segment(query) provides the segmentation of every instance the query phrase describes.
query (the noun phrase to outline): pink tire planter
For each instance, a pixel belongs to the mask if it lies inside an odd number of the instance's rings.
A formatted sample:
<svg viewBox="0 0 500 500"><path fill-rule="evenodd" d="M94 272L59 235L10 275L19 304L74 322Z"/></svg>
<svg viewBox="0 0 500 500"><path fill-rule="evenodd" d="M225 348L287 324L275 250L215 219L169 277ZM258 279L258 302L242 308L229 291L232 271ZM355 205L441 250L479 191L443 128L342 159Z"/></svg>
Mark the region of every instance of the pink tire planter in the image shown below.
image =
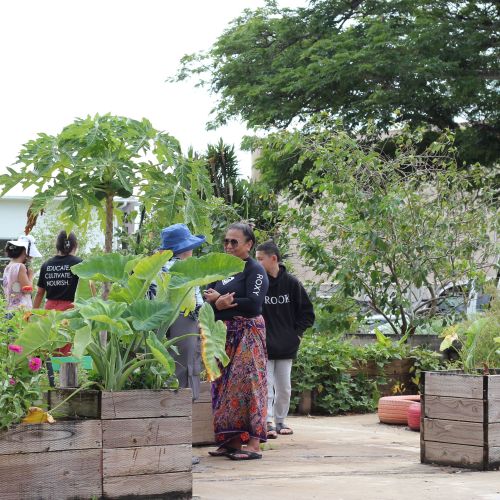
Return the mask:
<svg viewBox="0 0 500 500"><path fill-rule="evenodd" d="M420 431L421 406L421 402L414 402L408 407L407 416L407 422L410 429L416 431Z"/></svg>
<svg viewBox="0 0 500 500"><path fill-rule="evenodd" d="M402 396L387 396L379 399L378 408L378 415L380 423L407 425L407 414L409 406L414 402L420 402L420 396L416 395L404 395Z"/></svg>

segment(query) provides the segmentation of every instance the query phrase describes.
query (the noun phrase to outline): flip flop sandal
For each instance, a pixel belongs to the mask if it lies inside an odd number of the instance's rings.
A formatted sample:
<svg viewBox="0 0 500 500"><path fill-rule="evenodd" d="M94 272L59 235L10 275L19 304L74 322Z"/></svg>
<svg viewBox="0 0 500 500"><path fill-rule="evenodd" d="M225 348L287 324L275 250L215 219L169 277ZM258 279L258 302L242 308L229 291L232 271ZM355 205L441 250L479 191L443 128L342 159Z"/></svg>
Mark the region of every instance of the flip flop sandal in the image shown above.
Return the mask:
<svg viewBox="0 0 500 500"><path fill-rule="evenodd" d="M278 435L275 427L270 423L268 423L267 426L267 439L277 439Z"/></svg>
<svg viewBox="0 0 500 500"><path fill-rule="evenodd" d="M238 449L228 446L222 446L217 449L213 451L209 451L208 454L213 457L222 457L227 456L232 453L239 451Z"/></svg>
<svg viewBox="0 0 500 500"><path fill-rule="evenodd" d="M262 454L255 452L247 450L237 450L232 453L231 453L226 456L232 460L238 460L242 461L249 460L260 459L262 458Z"/></svg>
<svg viewBox="0 0 500 500"><path fill-rule="evenodd" d="M277 433L280 435L291 435L293 434L293 430L286 425L282 423L278 423L276 426ZM283 430L287 431L289 432L282 432Z"/></svg>

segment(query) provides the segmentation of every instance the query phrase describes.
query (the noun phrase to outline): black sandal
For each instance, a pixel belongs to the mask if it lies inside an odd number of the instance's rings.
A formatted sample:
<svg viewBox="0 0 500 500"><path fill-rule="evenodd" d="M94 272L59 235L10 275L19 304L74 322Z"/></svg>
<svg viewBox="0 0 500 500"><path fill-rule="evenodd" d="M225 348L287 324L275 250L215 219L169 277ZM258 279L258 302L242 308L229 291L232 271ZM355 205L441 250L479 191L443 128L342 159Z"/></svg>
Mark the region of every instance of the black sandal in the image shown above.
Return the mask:
<svg viewBox="0 0 500 500"><path fill-rule="evenodd" d="M268 422L267 425L267 439L275 439L279 436L278 435L276 428L273 426L271 422Z"/></svg>
<svg viewBox="0 0 500 500"><path fill-rule="evenodd" d="M239 451L239 450L230 446L221 446L215 450L211 451L208 452L209 455L213 457L223 457L228 456L232 453Z"/></svg>
<svg viewBox="0 0 500 500"><path fill-rule="evenodd" d="M232 460L239 460L243 461L248 460L260 459L262 458L262 454L253 451L240 449L242 450L237 450L232 453L231 453L226 456Z"/></svg>
<svg viewBox="0 0 500 500"><path fill-rule="evenodd" d="M276 430L279 435L291 435L293 434L293 430L283 423L278 423L276 426ZM288 431L290 432L281 432L284 430Z"/></svg>

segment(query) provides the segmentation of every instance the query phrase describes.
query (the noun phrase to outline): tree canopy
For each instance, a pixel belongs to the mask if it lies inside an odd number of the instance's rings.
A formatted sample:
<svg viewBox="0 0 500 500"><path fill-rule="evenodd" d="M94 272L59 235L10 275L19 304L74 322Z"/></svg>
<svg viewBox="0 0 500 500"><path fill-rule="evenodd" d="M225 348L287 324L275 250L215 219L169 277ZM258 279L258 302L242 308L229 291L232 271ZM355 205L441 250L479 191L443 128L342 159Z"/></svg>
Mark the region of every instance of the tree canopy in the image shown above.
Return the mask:
<svg viewBox="0 0 500 500"><path fill-rule="evenodd" d="M230 24L207 53L184 56L178 80L193 74L200 74L201 81L220 97L213 125L224 124L229 118L239 116L254 128L285 128L294 121L307 121L312 114L323 111L342 119L347 127L359 131L372 119L383 131L396 121L437 130L456 129L456 145L464 151L462 159L492 164L500 155L500 127L499 60L500 4L494 0L388 0L311 0L307 8L279 9L275 1L268 1L265 7L246 11Z"/></svg>

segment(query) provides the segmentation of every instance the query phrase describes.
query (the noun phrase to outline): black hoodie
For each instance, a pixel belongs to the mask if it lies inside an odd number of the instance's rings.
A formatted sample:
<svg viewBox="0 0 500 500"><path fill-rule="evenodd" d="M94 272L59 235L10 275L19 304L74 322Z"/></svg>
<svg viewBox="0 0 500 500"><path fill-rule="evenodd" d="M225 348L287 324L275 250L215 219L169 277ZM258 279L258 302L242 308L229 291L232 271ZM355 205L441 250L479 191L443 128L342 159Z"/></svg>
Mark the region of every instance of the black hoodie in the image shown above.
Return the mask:
<svg viewBox="0 0 500 500"><path fill-rule="evenodd" d="M313 306L304 288L298 279L288 273L284 265L280 263L278 276L274 278L268 274L269 286L263 307L263 314L266 324L266 338L268 359L295 359L300 343L300 338L305 330L313 325L315 318Z"/></svg>

